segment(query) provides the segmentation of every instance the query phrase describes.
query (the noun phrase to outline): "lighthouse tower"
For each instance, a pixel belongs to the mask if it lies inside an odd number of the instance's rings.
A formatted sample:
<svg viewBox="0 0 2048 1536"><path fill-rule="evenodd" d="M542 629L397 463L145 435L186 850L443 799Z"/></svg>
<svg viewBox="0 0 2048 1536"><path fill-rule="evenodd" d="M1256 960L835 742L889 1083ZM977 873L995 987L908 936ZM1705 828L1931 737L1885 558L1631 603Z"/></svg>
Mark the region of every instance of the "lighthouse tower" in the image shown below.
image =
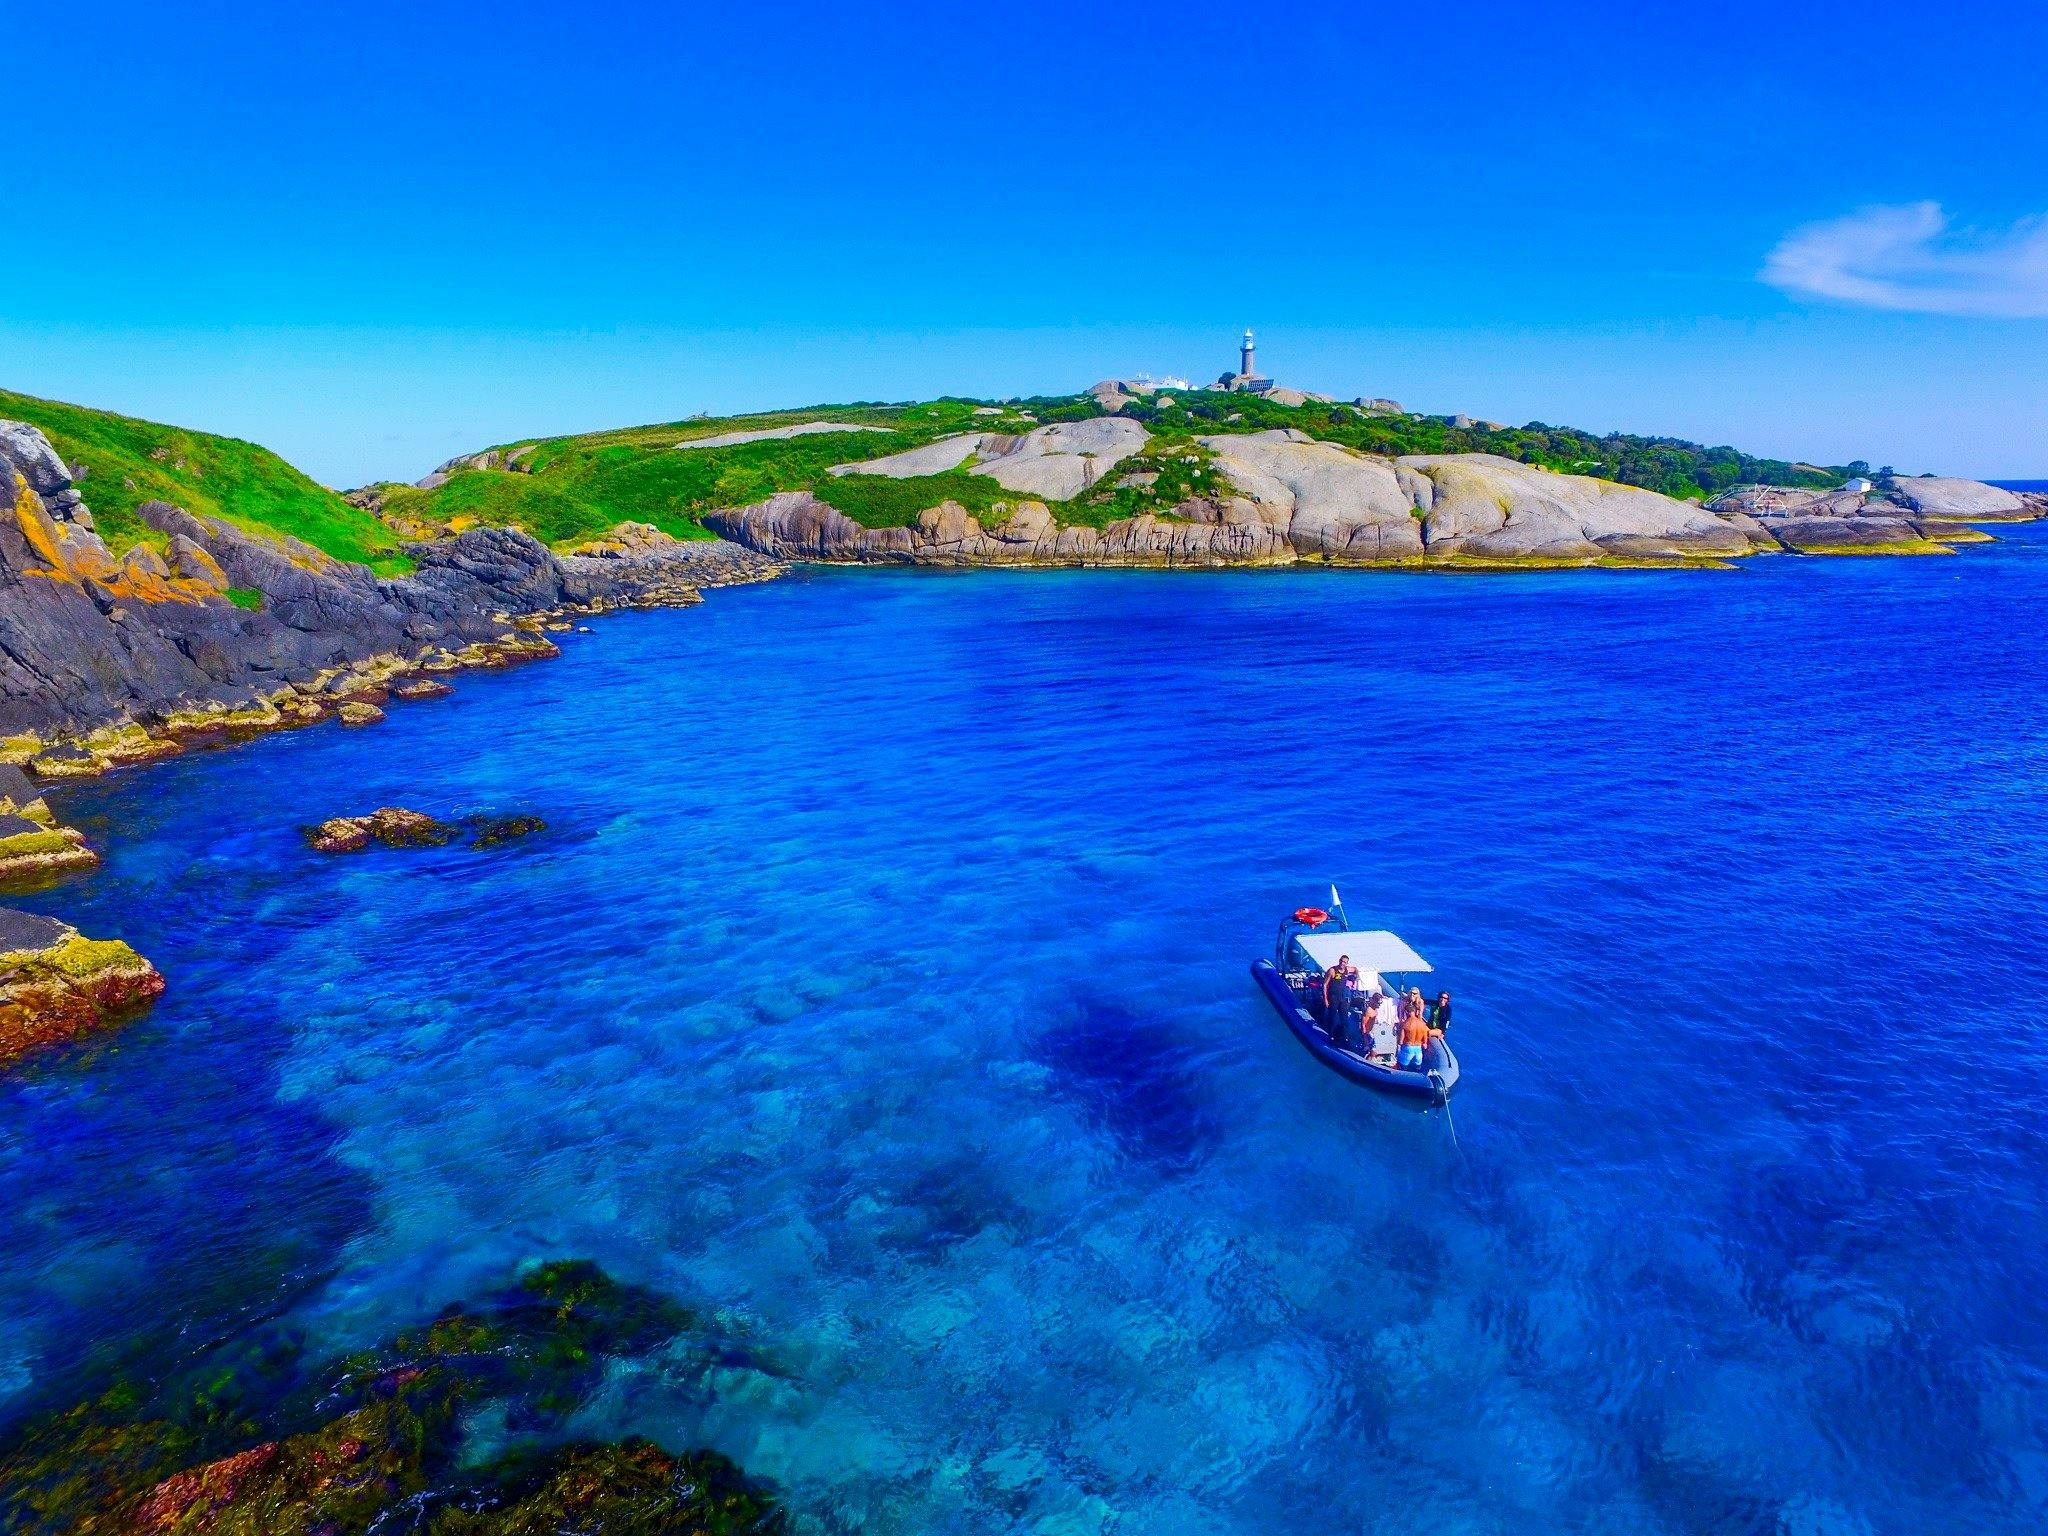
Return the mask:
<svg viewBox="0 0 2048 1536"><path fill-rule="evenodd" d="M1254 362L1254 351L1255 345L1253 331L1249 328L1245 331L1241 347L1241 364L1238 376L1248 379L1256 377Z"/></svg>

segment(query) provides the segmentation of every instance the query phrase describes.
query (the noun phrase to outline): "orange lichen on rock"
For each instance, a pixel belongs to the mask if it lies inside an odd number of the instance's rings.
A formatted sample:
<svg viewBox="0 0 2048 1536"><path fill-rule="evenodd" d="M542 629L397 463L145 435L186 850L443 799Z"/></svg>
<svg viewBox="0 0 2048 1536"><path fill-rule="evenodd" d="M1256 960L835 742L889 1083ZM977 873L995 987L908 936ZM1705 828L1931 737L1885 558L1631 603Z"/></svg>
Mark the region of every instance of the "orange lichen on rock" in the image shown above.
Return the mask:
<svg viewBox="0 0 2048 1536"><path fill-rule="evenodd" d="M174 572L159 554L145 546L137 546L117 561L97 534L76 524L56 522L23 475L15 472L15 513L29 551L42 565L26 567L21 574L84 587L88 582L116 597L147 603L208 601L225 590L225 581L209 558L210 571Z"/></svg>

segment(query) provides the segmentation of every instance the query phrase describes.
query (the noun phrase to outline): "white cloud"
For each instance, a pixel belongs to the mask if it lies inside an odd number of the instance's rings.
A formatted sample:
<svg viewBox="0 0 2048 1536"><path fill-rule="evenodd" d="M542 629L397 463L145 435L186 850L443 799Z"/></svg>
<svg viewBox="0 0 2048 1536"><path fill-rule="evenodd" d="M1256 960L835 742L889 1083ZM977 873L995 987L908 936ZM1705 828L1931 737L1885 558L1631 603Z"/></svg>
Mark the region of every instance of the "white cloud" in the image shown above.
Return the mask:
<svg viewBox="0 0 2048 1536"><path fill-rule="evenodd" d="M1789 294L1828 299L1887 310L1976 317L2048 317L2048 215L2021 220L2001 231L1954 231L1939 204L1930 202L1875 207L1794 230L1769 254L1761 278Z"/></svg>

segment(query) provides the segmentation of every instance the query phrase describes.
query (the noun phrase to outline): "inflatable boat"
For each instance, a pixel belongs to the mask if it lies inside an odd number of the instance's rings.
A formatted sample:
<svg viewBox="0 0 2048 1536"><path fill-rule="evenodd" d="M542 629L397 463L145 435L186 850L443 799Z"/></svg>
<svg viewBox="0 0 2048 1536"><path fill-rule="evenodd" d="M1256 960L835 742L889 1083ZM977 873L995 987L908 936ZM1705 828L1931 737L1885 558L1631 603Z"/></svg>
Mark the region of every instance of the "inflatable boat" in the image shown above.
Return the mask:
<svg viewBox="0 0 2048 1536"><path fill-rule="evenodd" d="M1425 1105L1445 1103L1459 1081L1460 1065L1446 1038L1436 1035L1424 1049L1421 1068L1395 1066L1383 1052L1373 1052L1369 1037L1339 1038L1323 1022L1322 975L1344 955L1360 973L1360 990L1367 997L1377 989L1397 997L1401 988L1392 978L1430 972L1433 968L1400 938L1389 931L1325 927L1330 915L1318 909L1304 908L1282 925L1272 960L1259 959L1250 967L1256 982L1301 1044L1322 1064L1352 1082Z"/></svg>

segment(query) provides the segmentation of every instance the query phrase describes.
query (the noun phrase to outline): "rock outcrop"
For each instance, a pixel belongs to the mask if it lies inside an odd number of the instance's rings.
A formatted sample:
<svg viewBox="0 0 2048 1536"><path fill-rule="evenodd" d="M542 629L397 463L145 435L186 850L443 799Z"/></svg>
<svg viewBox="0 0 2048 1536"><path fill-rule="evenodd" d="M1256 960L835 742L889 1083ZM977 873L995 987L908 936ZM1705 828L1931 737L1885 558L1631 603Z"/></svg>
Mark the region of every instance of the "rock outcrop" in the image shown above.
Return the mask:
<svg viewBox="0 0 2048 1536"><path fill-rule="evenodd" d="M941 499L905 527L867 528L805 492L791 492L705 518L723 537L781 559L949 565L1015 564L1199 566L1282 564L1297 561L1490 567L1718 562L1764 551L1942 553L1952 543L1979 538L1959 511L1934 515L1925 508L1972 508L1987 519L2048 514L2048 506L1972 482L1915 480L1917 505L1868 500L1864 493L1749 488L1706 507L1595 477L1560 474L1490 454L1430 455L1389 459L1312 438L1296 428L1210 436L1199 440L1229 492L1101 526L1060 522L1056 508L1147 445L1139 423L1116 416L1043 428L1021 439L968 433L875 461L837 466L834 471L914 479L961 467L995 477L1025 498L980 517Z"/></svg>
<svg viewBox="0 0 2048 1536"><path fill-rule="evenodd" d="M674 446L679 450L706 449L733 446L762 441L783 440L816 434L883 432L890 431L888 427L816 421L801 424L762 429L732 431L680 441Z"/></svg>
<svg viewBox="0 0 2048 1536"><path fill-rule="evenodd" d="M916 478L966 467L970 473L991 477L1008 490L1040 500L1069 500L1091 487L1119 463L1143 450L1149 436L1142 425L1125 417L1107 416L1041 426L1019 437L985 432L960 434L890 456L834 466L831 473L877 475L899 479Z"/></svg>
<svg viewBox="0 0 2048 1536"><path fill-rule="evenodd" d="M1004 564L1203 566L1282 564L1305 560L1355 564L1614 564L1729 558L1779 546L1748 517L1724 517L1655 493L1586 477L1561 475L1484 454L1391 459L1358 452L1287 429L1208 437L1200 440L1232 494L1182 502L1167 516L1147 515L1095 526L1061 523L1044 501L1024 500L983 521L950 501L926 510L908 527L868 529L805 492L783 493L753 506L712 514L706 521L725 537L781 559L957 565Z"/></svg>
<svg viewBox="0 0 2048 1536"><path fill-rule="evenodd" d="M89 939L58 919L0 907L0 1068L10 1067L33 1050L76 1039L121 1021L162 992L165 979L125 942Z"/></svg>
<svg viewBox="0 0 2048 1536"><path fill-rule="evenodd" d="M1591 563L1606 559L1744 556L1757 545L1744 530L1698 507L1649 491L1591 477L1558 474L1492 455L1406 456L1398 464L1427 478L1429 489L1424 507L1424 538L1430 554L1488 559Z"/></svg>
<svg viewBox="0 0 2048 1536"><path fill-rule="evenodd" d="M0 813L0 891L17 891L38 888L55 879L94 868L101 862L82 834L72 828L41 823L19 815Z"/></svg>
<svg viewBox="0 0 2048 1536"><path fill-rule="evenodd" d="M0 763L0 892L37 889L63 877L96 867L101 859L89 846L83 834L59 823L37 787L17 765Z"/></svg>
<svg viewBox="0 0 2048 1536"><path fill-rule="evenodd" d="M1296 430L1275 430L1246 435L1216 436L1202 439L1224 476L1254 505L1265 510L1295 553L1350 560L1371 561L1419 556L1425 551L1421 517L1430 497L1426 478L1391 461L1310 439Z"/></svg>
<svg viewBox="0 0 2048 1536"><path fill-rule="evenodd" d="M1295 558L1281 533L1260 509L1245 501L1189 504L1172 520L1146 516L1110 523L1105 527L1059 524L1044 503L1024 500L987 525L953 501L924 511L911 526L868 529L807 492L780 493L755 506L710 514L705 521L725 536L784 560L967 566L1026 565L1230 566L1282 563Z"/></svg>
<svg viewBox="0 0 2048 1536"><path fill-rule="evenodd" d="M833 465L830 471L835 476L851 474L872 475L895 479L918 478L957 470L974 463L984 443L999 439L996 434L978 432L953 435L898 453L870 460Z"/></svg>
<svg viewBox="0 0 2048 1536"><path fill-rule="evenodd" d="M1924 517L1953 519L1964 522L1986 520L2021 520L2041 515L2012 491L1978 482L1946 477L1897 477L1888 483L1890 498Z"/></svg>
<svg viewBox="0 0 2048 1536"><path fill-rule="evenodd" d="M1748 521L1780 548L1797 553L1944 553L1950 544L1985 538L1954 515L1931 516L1899 495L1847 489L1824 491L1750 485L1728 493L1710 503L1709 510L1735 521ZM1994 521L2017 520L2038 515L2012 494L1976 482L1952 481L1922 482L1950 489L1927 494L1927 506L1977 506L1990 509L1980 515Z"/></svg>
<svg viewBox="0 0 2048 1536"><path fill-rule="evenodd" d="M1120 462L1142 451L1149 437L1143 426L1126 418L1111 416L1041 426L1017 439L999 438L985 440L971 473L988 476L1010 491L1041 499L1068 500L1081 494Z"/></svg>
<svg viewBox="0 0 2048 1536"><path fill-rule="evenodd" d="M407 549L417 568L408 576L387 579L290 538L278 543L158 501L137 510L164 540L164 552L141 546L116 559L102 542L62 463L40 432L19 423L0 423L0 760L29 761L41 776L63 776L175 750L174 737L196 731L254 729L321 718L368 682L381 685L405 670L437 671L554 652L520 627L547 613L694 601L698 586L772 570L758 554L705 541L561 558L516 529L482 528Z"/></svg>

